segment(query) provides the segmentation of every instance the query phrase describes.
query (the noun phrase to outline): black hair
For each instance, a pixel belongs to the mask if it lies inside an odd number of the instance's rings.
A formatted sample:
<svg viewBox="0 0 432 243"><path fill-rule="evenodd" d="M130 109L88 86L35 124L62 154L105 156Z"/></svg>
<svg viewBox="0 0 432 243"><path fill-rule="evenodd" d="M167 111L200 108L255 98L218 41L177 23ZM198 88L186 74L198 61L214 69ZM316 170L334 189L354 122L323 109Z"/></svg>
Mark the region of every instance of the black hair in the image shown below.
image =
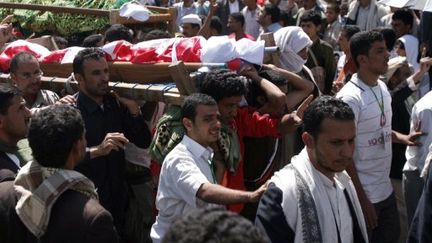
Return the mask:
<svg viewBox="0 0 432 243"><path fill-rule="evenodd" d="M133 36L130 29L125 26L121 24L115 24L111 26L105 31L105 42L111 42L119 40L124 40L130 42L131 44L133 40Z"/></svg>
<svg viewBox="0 0 432 243"><path fill-rule="evenodd" d="M331 3L329 4L328 4L326 8L332 10L336 13L339 14L340 12L340 8L339 4Z"/></svg>
<svg viewBox="0 0 432 243"><path fill-rule="evenodd" d="M83 40L82 47L97 47L97 43L98 43L104 39L104 36L100 34L93 34L87 37Z"/></svg>
<svg viewBox="0 0 432 243"><path fill-rule="evenodd" d="M399 48L400 49L401 49L405 50L405 46L403 42L401 40L397 40L395 46Z"/></svg>
<svg viewBox="0 0 432 243"><path fill-rule="evenodd" d="M59 36L55 36L53 37L55 42L57 45L61 45L68 46L68 40L63 37Z"/></svg>
<svg viewBox="0 0 432 243"><path fill-rule="evenodd" d="M278 22L280 19L280 11L279 7L271 4L266 4L264 7L264 11L266 15L270 15L271 17L271 22L274 23Z"/></svg>
<svg viewBox="0 0 432 243"><path fill-rule="evenodd" d="M217 16L212 16L210 24L210 28L216 30L219 36L222 32L222 23L219 17Z"/></svg>
<svg viewBox="0 0 432 243"><path fill-rule="evenodd" d="M398 20L402 21L405 25L410 25L411 28L413 25L414 17L409 11L401 9L402 10L397 10L393 13L392 18L392 20Z"/></svg>
<svg viewBox="0 0 432 243"><path fill-rule="evenodd" d="M146 34L142 40L142 41L146 41L158 39L170 38L172 37L171 34L166 31L165 31L158 29L154 29Z"/></svg>
<svg viewBox="0 0 432 243"><path fill-rule="evenodd" d="M301 16L300 21L300 23L307 22L311 22L316 26L317 26L321 25L322 19L320 13L317 11L307 11Z"/></svg>
<svg viewBox="0 0 432 243"><path fill-rule="evenodd" d="M217 104L215 100L210 96L202 93L195 93L190 95L185 99L183 104L181 108L181 118L187 118L194 122L195 121L196 113L196 108L200 105L212 106L216 106Z"/></svg>
<svg viewBox="0 0 432 243"><path fill-rule="evenodd" d="M218 242L235 243L239 242L244 243L264 243L269 241L257 227L251 222L245 218L239 215L220 208L213 207L208 209L199 209L194 211L182 218L173 222L162 240L163 243L211 243Z"/></svg>
<svg viewBox="0 0 432 243"><path fill-rule="evenodd" d="M272 70L264 70L259 72L259 76L266 79L271 82L277 86L284 85L288 83L288 80L286 79L276 71Z"/></svg>
<svg viewBox="0 0 432 243"><path fill-rule="evenodd" d="M37 62L37 58L35 56L28 52L23 51L13 56L13 57L10 62L9 69L10 67L10 73L15 73L19 67L19 65L23 62L27 62L32 60L36 60Z"/></svg>
<svg viewBox="0 0 432 243"><path fill-rule="evenodd" d="M11 84L7 83L0 83L0 114L5 115L7 115L9 107L10 107L12 102L10 101L16 96L22 96L22 92L15 86Z"/></svg>
<svg viewBox="0 0 432 243"><path fill-rule="evenodd" d="M384 41L384 37L383 36L380 32L376 31L361 31L363 32L356 33L350 40L350 49L351 55L357 67L359 67L359 63L358 62L357 57L361 55L365 55L368 56L369 51L371 48L373 43L379 41Z"/></svg>
<svg viewBox="0 0 432 243"><path fill-rule="evenodd" d="M86 48L78 52L73 61L73 71L74 73L84 75L83 65L85 61L90 59L97 60L102 59L100 58L105 58L105 54L100 48L92 47L90 48Z"/></svg>
<svg viewBox="0 0 432 243"><path fill-rule="evenodd" d="M291 19L291 14L289 12L285 11L281 11L280 16L281 25L284 27L289 26L292 20Z"/></svg>
<svg viewBox="0 0 432 243"><path fill-rule="evenodd" d="M229 97L237 96L241 96L245 94L246 90L244 82L245 81L244 77L239 76L238 74L230 70L226 69L219 69L217 70L213 70L208 73L201 84L200 91L201 92L211 96L213 98L218 102L224 98Z"/></svg>
<svg viewBox="0 0 432 243"><path fill-rule="evenodd" d="M348 104L337 98L328 95L324 95L319 97L309 104L304 113L303 120L303 131L308 133L316 139L321 130L321 125L324 119L328 118L329 119L339 120L346 121L354 121L355 116L352 110Z"/></svg>
<svg viewBox="0 0 432 243"><path fill-rule="evenodd" d="M377 30L382 34L386 43L387 50L389 51L393 50L395 44L397 39L396 40L396 35L395 31L391 28L378 28Z"/></svg>
<svg viewBox="0 0 432 243"><path fill-rule="evenodd" d="M245 97L247 101L248 105L257 108L258 108L263 104L259 104L257 97L262 96L263 96L266 101L268 100L265 93L261 87L255 82L251 81L250 80L247 84L247 92L245 96ZM284 77L277 72L273 70L263 70L258 73L260 77L261 77L269 81L277 86L286 85L288 82Z"/></svg>
<svg viewBox="0 0 432 243"><path fill-rule="evenodd" d="M67 161L69 155L73 146L78 140L82 138L84 131L84 123L79 110L69 105L52 105L41 110L32 117L28 134L28 140L35 160L41 165L45 167L63 168Z"/></svg>
<svg viewBox="0 0 432 243"><path fill-rule="evenodd" d="M230 17L236 21L236 22L240 22L242 27L243 27L245 23L245 19L242 13L240 12L234 12L236 13L232 13L228 16Z"/></svg>
<svg viewBox="0 0 432 243"><path fill-rule="evenodd" d="M354 25L344 25L342 28L343 31L345 32L347 40L350 40L353 35L361 31L361 30L358 26Z"/></svg>

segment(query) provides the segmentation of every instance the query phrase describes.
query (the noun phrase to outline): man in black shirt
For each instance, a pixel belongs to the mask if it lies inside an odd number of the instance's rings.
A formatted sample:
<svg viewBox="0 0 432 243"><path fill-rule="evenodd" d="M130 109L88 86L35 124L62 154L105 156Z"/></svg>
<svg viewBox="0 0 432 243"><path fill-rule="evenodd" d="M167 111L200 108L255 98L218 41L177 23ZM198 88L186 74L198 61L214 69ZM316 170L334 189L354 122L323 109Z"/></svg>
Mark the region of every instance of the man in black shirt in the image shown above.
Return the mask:
<svg viewBox="0 0 432 243"><path fill-rule="evenodd" d="M20 90L14 86L4 83L6 84L0 84L0 182L14 179L16 174L20 167L20 161L21 157L18 153L17 142L26 136L31 115L29 110L25 105L25 101Z"/></svg>
<svg viewBox="0 0 432 243"><path fill-rule="evenodd" d="M95 183L101 204L113 215L115 225L121 237L124 233L124 225L127 200L127 190L125 176L125 165L124 148L125 144L130 142L141 148L147 148L151 140L150 132L142 116L140 107L135 101L110 94L108 64L104 57L104 52L96 48L88 48L79 52L73 60L73 70L75 77L79 84L80 91L75 96L77 108L81 111L86 126L87 152L86 160L75 168Z"/></svg>

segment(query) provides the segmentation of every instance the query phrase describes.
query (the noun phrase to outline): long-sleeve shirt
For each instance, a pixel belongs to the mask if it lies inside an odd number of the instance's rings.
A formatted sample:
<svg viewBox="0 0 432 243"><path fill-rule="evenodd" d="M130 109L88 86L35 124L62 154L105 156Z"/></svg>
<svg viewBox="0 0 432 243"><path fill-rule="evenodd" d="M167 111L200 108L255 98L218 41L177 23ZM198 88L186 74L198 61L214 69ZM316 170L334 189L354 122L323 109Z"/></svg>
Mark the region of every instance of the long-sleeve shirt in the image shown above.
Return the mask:
<svg viewBox="0 0 432 243"><path fill-rule="evenodd" d="M96 102L80 91L76 96L77 100L76 105L80 111L84 121L86 130L86 138L88 147L96 146L102 143L107 133L118 132L124 134L129 141L139 147L144 148L148 147L151 141L151 137L150 132L142 116L133 117L123 105L119 104L115 98L110 96L104 96L103 105L99 106ZM111 151L108 155L99 157L92 159L88 158L76 167L75 169L80 172L93 181L98 192L101 205L105 207L113 216L115 224L117 228L121 227L125 212L127 189L124 173L125 169L125 158L123 149L118 151Z"/></svg>

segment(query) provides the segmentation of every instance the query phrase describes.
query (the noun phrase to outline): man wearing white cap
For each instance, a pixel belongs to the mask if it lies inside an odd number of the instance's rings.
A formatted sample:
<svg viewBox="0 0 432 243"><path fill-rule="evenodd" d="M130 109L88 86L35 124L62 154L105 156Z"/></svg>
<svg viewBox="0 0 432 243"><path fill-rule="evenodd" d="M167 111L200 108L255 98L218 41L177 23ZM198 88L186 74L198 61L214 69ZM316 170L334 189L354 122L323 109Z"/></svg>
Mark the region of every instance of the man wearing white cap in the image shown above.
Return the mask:
<svg viewBox="0 0 432 243"><path fill-rule="evenodd" d="M186 15L181 18L181 22L183 31L182 32L185 38L186 37L192 37L197 35L202 25L202 21L200 17L198 15L194 14L189 14L187 15Z"/></svg>

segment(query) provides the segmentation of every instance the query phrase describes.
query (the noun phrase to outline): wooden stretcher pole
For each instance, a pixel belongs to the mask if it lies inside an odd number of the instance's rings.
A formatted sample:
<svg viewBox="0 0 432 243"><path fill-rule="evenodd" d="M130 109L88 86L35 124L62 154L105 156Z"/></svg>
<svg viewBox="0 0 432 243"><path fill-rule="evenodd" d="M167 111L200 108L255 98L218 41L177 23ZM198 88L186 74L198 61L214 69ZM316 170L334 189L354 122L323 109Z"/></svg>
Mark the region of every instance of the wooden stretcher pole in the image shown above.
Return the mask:
<svg viewBox="0 0 432 243"><path fill-rule="evenodd" d="M122 97L126 97L131 99L161 102L178 105L182 105L185 96L181 95L176 87L171 87L167 90L166 86L160 85L129 83L109 82L109 87ZM63 90L66 90L72 94L79 91L78 83L64 78L48 77L41 77L42 89L47 89L59 93ZM1 74L0 77L0 83L10 82L9 75Z"/></svg>
<svg viewBox="0 0 432 243"><path fill-rule="evenodd" d="M169 68L171 76L174 81L175 82L180 94L183 95L189 95L195 92L196 92L196 87L195 89L194 83L189 75L189 73L186 68L185 64L181 61L178 62L170 65Z"/></svg>
<svg viewBox="0 0 432 243"><path fill-rule="evenodd" d="M0 8L21 9L33 10L42 11L49 11L55 13L64 13L77 14L92 15L96 16L109 17L110 11L106 10L94 9L86 8L66 7L62 6L62 7L58 6L46 5L34 4L14 3L0 2Z"/></svg>
<svg viewBox="0 0 432 243"><path fill-rule="evenodd" d="M265 54L264 61L264 63L271 63L278 67L282 67L280 65L280 52L273 52L269 54ZM276 46L274 38L273 33L269 32L270 33L265 33L261 35L261 39L265 41L265 47L271 47Z"/></svg>

